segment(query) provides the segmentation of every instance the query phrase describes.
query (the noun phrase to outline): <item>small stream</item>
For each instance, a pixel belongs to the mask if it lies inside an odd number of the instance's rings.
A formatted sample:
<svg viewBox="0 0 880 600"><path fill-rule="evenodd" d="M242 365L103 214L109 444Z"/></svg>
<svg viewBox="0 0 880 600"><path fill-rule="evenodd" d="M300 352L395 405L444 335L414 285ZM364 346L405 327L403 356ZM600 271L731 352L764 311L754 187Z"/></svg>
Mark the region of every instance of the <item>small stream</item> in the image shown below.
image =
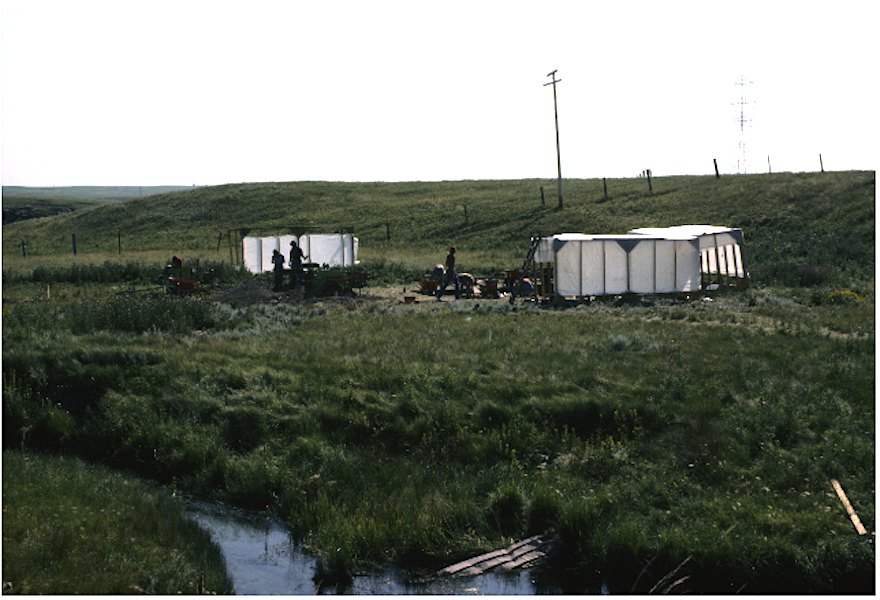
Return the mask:
<svg viewBox="0 0 880 600"><path fill-rule="evenodd" d="M515 571L507 573L489 573L472 577L446 578L416 583L409 582L404 571L389 570L375 575L356 575L346 588L319 588L313 579L316 571L316 559L306 554L296 545L283 524L264 515L257 515L213 504L186 499L184 503L186 516L200 525L222 549L237 594L260 595L289 594L309 595L334 593L374 595L435 594L509 595L609 593L604 585L597 589L576 581L563 581L544 572Z"/></svg>

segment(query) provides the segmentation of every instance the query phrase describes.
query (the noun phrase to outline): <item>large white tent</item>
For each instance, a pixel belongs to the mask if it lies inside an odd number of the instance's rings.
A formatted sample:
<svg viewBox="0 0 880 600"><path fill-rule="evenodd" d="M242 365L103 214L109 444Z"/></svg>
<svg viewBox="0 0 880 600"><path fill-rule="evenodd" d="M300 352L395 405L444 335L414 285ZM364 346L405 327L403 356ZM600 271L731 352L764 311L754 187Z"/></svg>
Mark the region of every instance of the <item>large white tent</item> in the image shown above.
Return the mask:
<svg viewBox="0 0 880 600"><path fill-rule="evenodd" d="M241 238L243 264L249 271L255 274L273 270L272 256L274 250L278 250L288 261L292 242L296 242L307 257L304 262L332 267L339 266L352 266L357 265L358 239L350 233L335 233L333 234L315 234L268 236L245 236Z"/></svg>
<svg viewBox="0 0 880 600"><path fill-rule="evenodd" d="M625 234L585 234L567 233L541 238L536 249L534 263L553 268L553 294L562 297L582 297L629 294L662 294L695 292L714 284L729 284L745 280L747 276L742 260L742 232L737 229L699 225L665 228L634 229Z"/></svg>

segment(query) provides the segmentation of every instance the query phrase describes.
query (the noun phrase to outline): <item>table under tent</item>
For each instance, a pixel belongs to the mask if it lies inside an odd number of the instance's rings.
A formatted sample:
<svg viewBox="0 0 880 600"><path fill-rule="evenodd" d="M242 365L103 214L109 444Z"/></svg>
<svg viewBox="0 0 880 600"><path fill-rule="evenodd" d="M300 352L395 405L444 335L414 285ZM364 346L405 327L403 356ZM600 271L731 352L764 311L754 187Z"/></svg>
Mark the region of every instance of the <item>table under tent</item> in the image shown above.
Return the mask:
<svg viewBox="0 0 880 600"><path fill-rule="evenodd" d="M523 276L529 278L539 299L571 299L582 300L595 297L638 295L668 295L689 296L720 289L743 289L748 287L748 273L743 262L743 235L740 229L703 225L687 225L667 228L643 228L631 230L625 234L589 234L565 233L547 237L534 236L523 269Z"/></svg>

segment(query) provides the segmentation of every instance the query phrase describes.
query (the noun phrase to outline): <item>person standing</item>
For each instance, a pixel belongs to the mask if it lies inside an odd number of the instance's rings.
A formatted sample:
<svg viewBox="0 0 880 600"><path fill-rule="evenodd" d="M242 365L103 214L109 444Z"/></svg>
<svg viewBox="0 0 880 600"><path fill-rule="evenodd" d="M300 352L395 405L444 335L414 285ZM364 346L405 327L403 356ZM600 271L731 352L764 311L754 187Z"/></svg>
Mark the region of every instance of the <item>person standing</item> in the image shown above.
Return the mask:
<svg viewBox="0 0 880 600"><path fill-rule="evenodd" d="M291 287L297 284L297 283L304 284L303 271L303 259L308 257L303 254L303 250L297 245L296 241L291 241L290 261L291 275L290 283Z"/></svg>
<svg viewBox="0 0 880 600"><path fill-rule="evenodd" d="M450 282L454 282L455 296L456 299L460 299L461 293L460 285L456 269L456 259L455 255L456 251L456 246L451 246L446 259L446 271L442 286L438 289L437 297L438 301L442 301L442 297L446 288Z"/></svg>
<svg viewBox="0 0 880 600"><path fill-rule="evenodd" d="M273 258L272 258L274 269L274 290L272 291L279 292L283 290L283 274L284 256L277 250L273 250Z"/></svg>

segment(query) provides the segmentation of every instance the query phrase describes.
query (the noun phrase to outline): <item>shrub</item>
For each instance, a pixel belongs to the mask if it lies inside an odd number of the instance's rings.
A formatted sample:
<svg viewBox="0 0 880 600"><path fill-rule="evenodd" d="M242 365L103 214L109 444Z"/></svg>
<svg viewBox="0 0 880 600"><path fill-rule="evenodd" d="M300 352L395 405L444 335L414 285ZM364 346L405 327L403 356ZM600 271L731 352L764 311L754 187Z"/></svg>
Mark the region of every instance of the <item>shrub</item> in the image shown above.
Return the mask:
<svg viewBox="0 0 880 600"><path fill-rule="evenodd" d="M753 268L750 274L755 280L765 284L776 284L788 287L809 287L835 284L839 274L838 269L829 265L819 266L813 264L783 261L771 263Z"/></svg>
<svg viewBox="0 0 880 600"><path fill-rule="evenodd" d="M263 443L268 431L266 418L261 410L253 407L232 407L223 410L220 415L224 440L228 446L238 452L246 452Z"/></svg>
<svg viewBox="0 0 880 600"><path fill-rule="evenodd" d="M828 295L828 300L829 304L836 305L855 304L861 302L862 300L856 292L842 290L844 291L835 291Z"/></svg>
<svg viewBox="0 0 880 600"><path fill-rule="evenodd" d="M521 489L516 483L508 482L503 484L489 496L487 514L488 519L501 536L512 536L521 532L525 524L526 508L525 498Z"/></svg>

